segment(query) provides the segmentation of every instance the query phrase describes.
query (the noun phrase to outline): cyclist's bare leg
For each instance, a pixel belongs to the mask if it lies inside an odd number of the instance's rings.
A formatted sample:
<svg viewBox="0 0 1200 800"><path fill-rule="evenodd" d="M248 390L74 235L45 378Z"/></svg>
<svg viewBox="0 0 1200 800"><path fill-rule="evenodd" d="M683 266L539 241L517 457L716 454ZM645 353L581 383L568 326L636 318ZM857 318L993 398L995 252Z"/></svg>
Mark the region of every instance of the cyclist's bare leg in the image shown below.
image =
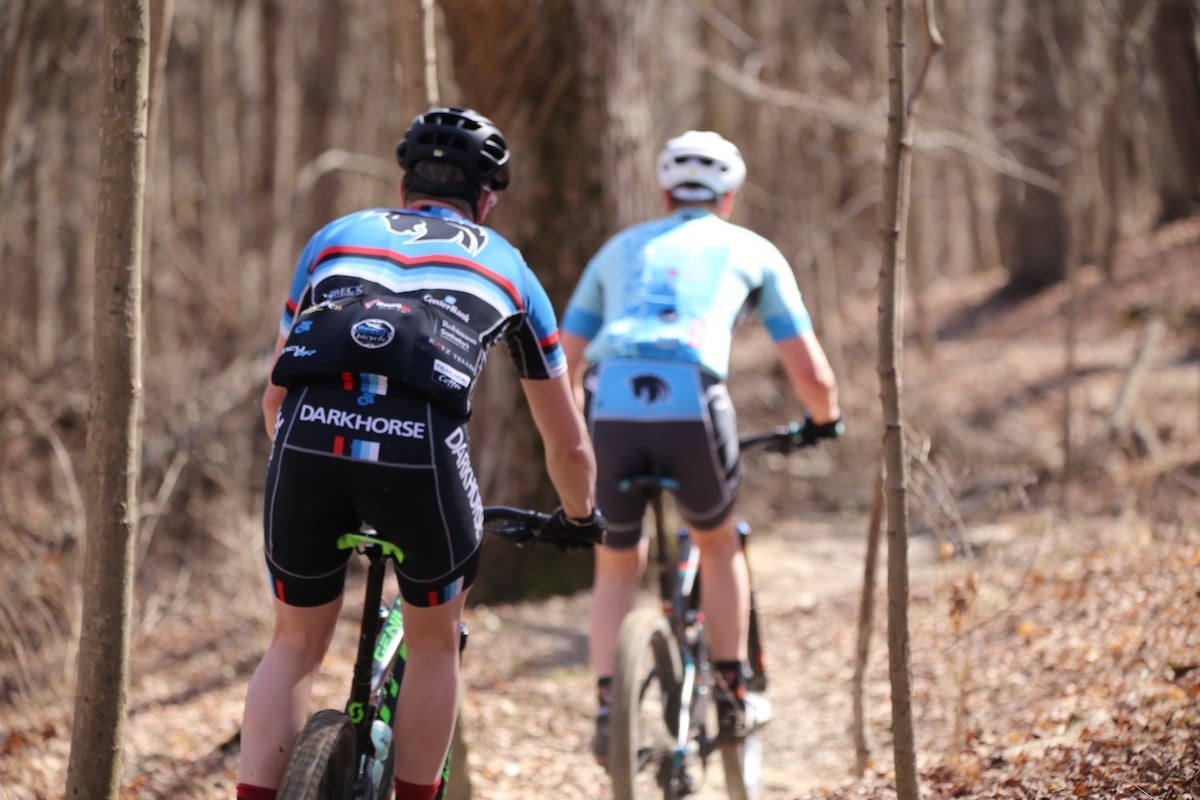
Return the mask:
<svg viewBox="0 0 1200 800"><path fill-rule="evenodd" d="M701 558L700 580L701 586L701 605L705 618L712 661L744 661L748 659L747 646L749 623L750 589L749 574L741 544L736 531L736 515L731 514L718 527L711 529L692 529L694 542L700 548Z"/></svg>
<svg viewBox="0 0 1200 800"><path fill-rule="evenodd" d="M615 667L618 636L621 623L634 604L646 564L649 540L643 538L637 547L618 550L601 545L595 546L594 579L590 610L590 660L596 677L611 677Z"/></svg>
<svg viewBox="0 0 1200 800"><path fill-rule="evenodd" d="M398 741L395 777L410 784L429 785L437 781L449 747L458 710L460 686L459 655L460 627L467 591L449 601L434 607L404 606L404 636L407 653L407 664L397 704L395 730Z"/></svg>
<svg viewBox="0 0 1200 800"><path fill-rule="evenodd" d="M251 680L247 692L241 734L241 753L237 781L241 783L267 788L278 788L291 748L305 723L313 681L332 639L342 602L340 598L317 607L297 607L275 600L275 625L271 642Z"/></svg>

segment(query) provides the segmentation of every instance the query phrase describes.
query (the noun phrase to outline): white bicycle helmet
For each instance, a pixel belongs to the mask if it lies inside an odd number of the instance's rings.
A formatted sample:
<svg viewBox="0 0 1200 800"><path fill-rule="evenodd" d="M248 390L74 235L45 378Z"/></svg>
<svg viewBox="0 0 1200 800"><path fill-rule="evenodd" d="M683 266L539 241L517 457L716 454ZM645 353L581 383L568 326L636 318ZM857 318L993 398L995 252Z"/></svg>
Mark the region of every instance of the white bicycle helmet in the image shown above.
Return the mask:
<svg viewBox="0 0 1200 800"><path fill-rule="evenodd" d="M678 199L705 202L741 188L746 176L746 166L738 147L715 132L690 130L668 141L658 158L657 171L660 186Z"/></svg>

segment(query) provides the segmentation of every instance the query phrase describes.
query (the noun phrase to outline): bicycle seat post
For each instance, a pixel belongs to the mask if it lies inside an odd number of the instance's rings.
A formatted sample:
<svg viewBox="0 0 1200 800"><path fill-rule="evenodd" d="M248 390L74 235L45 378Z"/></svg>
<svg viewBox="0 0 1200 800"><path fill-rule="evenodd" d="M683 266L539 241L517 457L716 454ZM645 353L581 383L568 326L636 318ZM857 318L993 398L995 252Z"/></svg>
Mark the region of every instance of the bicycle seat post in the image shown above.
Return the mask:
<svg viewBox="0 0 1200 800"><path fill-rule="evenodd" d="M358 725L359 720L354 719L354 709L366 709L370 697L374 649L380 625L380 610L385 573L388 557L377 545L367 544L361 551L369 559L356 660L354 664L350 695L346 708L351 712L351 721ZM367 752L370 745L368 726L359 726L360 752Z"/></svg>
<svg viewBox="0 0 1200 800"><path fill-rule="evenodd" d="M656 560L658 575L659 588L664 610L673 614L673 593L675 573L672 568L666 532L664 514L663 491L661 487L646 490L650 495L650 500L653 512L656 542Z"/></svg>

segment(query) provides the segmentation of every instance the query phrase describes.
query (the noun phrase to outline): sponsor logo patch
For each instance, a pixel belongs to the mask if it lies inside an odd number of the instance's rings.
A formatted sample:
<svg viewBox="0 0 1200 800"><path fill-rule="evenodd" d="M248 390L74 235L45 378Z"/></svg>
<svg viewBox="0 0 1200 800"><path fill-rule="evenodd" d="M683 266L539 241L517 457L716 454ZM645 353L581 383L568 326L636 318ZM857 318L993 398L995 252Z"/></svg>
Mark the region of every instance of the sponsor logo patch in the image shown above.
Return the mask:
<svg viewBox="0 0 1200 800"><path fill-rule="evenodd" d="M363 294L364 290L361 285L336 287L322 293L323 300L328 301L343 298L357 297Z"/></svg>
<svg viewBox="0 0 1200 800"><path fill-rule="evenodd" d="M446 295L442 298L437 298L429 294L426 294L421 297L424 302L442 309L454 315L464 322L470 322L470 315L457 306L457 297L453 295Z"/></svg>
<svg viewBox="0 0 1200 800"><path fill-rule="evenodd" d="M398 311L404 314L409 314L413 311L410 307L401 302L397 302L388 301L376 298L373 298L364 302L364 307Z"/></svg>
<svg viewBox="0 0 1200 800"><path fill-rule="evenodd" d="M441 360L435 360L433 364L433 368L435 375L435 380L444 385L457 391L465 389L470 383L470 376L466 373Z"/></svg>
<svg viewBox="0 0 1200 800"><path fill-rule="evenodd" d="M425 438L427 424L423 421L400 419L369 415L304 403L300 410L300 422L314 422L363 433L401 438Z"/></svg>
<svg viewBox="0 0 1200 800"><path fill-rule="evenodd" d="M477 531L481 528L483 520L483 508L480 489L471 462L469 448L469 442L465 429L459 427L444 439L444 443L455 457L458 473L472 513L475 527Z"/></svg>
<svg viewBox="0 0 1200 800"><path fill-rule="evenodd" d="M382 348L391 342L395 336L395 329L387 320L375 318L358 321L350 328L350 335L357 344L365 348L372 349Z"/></svg>

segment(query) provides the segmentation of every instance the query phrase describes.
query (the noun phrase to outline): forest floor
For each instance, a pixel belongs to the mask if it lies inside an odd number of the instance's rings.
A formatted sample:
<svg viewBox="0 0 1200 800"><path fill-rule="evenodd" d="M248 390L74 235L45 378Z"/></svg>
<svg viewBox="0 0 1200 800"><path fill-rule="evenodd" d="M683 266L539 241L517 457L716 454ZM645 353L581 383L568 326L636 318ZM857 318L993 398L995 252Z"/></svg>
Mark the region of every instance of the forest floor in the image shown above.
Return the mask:
<svg viewBox="0 0 1200 800"><path fill-rule="evenodd" d="M1074 396L1079 442L1100 442L1098 449L1080 448L1076 488L1066 496L1046 477L1059 471L1067 288L1061 286L1015 306L990 301L1003 276L994 273L944 281L924 299L935 348L927 359L906 343L905 402L913 424L909 606L914 727L921 786L927 798L1200 798L1200 359L1197 225L1172 229L1128 248L1113 282L1085 273ZM756 524L750 553L766 632L774 719L766 729L766 797L784 800L842 800L895 798L886 625L886 564L879 565L864 696L868 753L865 775L855 777L851 687L858 634L871 479L878 450L878 394L870 349L848 347L843 393L853 436L813 453L782 457L747 455L743 513ZM586 661L587 595L473 608L465 664L465 778L478 800L607 797L606 776L589 755L595 689ZM167 607L140 607L124 756L123 798L232 798L242 698L269 631L263 604L217 590ZM0 800L49 800L63 795L71 727L69 704L49 702L0 712ZM775 424L770 352L759 332L749 331L734 357L743 432ZM1168 325L1147 356L1149 370L1128 418L1113 414L1132 365L1148 308L1163 312ZM317 689L317 703L338 706L349 669L356 609L348 601L344 628ZM874 299L845 313L845 326L874 331ZM696 797L722 797L719 763L714 763ZM851 450L860 466L832 473L831 449ZM834 503L849 487L859 500Z"/></svg>

